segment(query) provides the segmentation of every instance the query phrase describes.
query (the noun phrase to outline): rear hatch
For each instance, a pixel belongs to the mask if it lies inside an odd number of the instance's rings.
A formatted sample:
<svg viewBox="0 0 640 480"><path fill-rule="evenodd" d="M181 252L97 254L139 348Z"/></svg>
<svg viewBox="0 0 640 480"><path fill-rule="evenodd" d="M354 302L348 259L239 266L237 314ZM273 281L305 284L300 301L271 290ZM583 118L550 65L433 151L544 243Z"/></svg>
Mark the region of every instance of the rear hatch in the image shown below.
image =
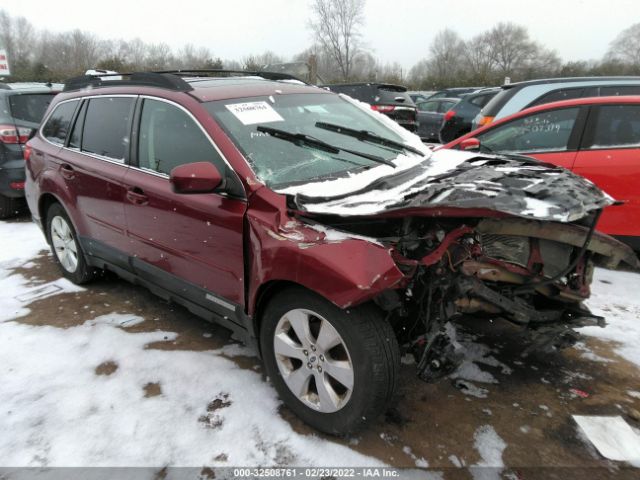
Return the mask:
<svg viewBox="0 0 640 480"><path fill-rule="evenodd" d="M407 88L403 86L390 84L347 84L325 85L329 90L347 95L370 105L372 109L385 114L407 129L413 132L417 130L418 123L417 118L417 109L413 101L407 92Z"/></svg>
<svg viewBox="0 0 640 480"><path fill-rule="evenodd" d="M376 85L375 97L371 104L373 109L386 114L400 124L411 131L416 131L417 127L417 110L405 87L387 84Z"/></svg>

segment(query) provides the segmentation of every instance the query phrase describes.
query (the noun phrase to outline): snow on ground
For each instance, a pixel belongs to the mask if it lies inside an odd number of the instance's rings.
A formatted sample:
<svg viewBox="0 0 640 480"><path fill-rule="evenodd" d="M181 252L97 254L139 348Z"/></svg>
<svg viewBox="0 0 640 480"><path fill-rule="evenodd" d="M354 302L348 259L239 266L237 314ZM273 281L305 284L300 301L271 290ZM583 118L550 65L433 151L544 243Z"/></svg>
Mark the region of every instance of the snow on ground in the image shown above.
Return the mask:
<svg viewBox="0 0 640 480"><path fill-rule="evenodd" d="M593 313L605 317L608 324L605 328L593 327L587 327L580 330L583 334L617 342L619 346L614 351L624 358L640 367L640 275L636 273L613 271L602 269L596 269L592 287L592 296L586 303Z"/></svg>
<svg viewBox="0 0 640 480"><path fill-rule="evenodd" d="M0 431L12 433L0 436L0 457L7 466L156 466L243 465L250 466L284 464L321 466L329 457L337 465L381 465L377 460L363 456L348 448L316 437L296 434L277 412L279 404L275 391L255 372L242 369L216 351L202 352L169 351L144 348L151 342L175 340L175 333L162 331L130 333L110 323L89 321L80 326L64 329L46 326L36 327L10 322L0 323L0 370L3 381L0 391ZM159 384L161 394L145 398L145 387L149 384ZM323 456L315 455L321 448Z"/></svg>
<svg viewBox="0 0 640 480"><path fill-rule="evenodd" d="M483 480L496 479L500 479L501 470L504 465L502 457L503 453L507 446L503 439L499 436L493 427L489 425L483 425L476 430L474 434L474 446L482 459L475 465L482 468L471 468L470 471L474 479Z"/></svg>
<svg viewBox="0 0 640 480"><path fill-rule="evenodd" d="M332 465L381 465L379 461L332 441L296 433L278 413L280 403L273 388L258 372L238 367L232 357L247 354L247 349L237 344L206 352L146 349L153 342L173 341L176 333L159 331L134 333L125 329L145 320L137 315L117 313L87 319L83 324L66 329L21 324L9 320L28 314L30 301L61 293L83 290L62 279L35 285L12 269L30 266L30 260L48 248L40 231L32 223L0 223L0 378L0 431L12 434L0 436L0 457L7 466L92 466L221 465L322 465L330 457ZM608 328L584 328L582 333L617 342L616 352L640 366L640 296L640 275L600 270L596 271L590 308L607 318ZM470 383L496 384L495 376L479 368L484 364L511 374L510 368L496 360L491 349L460 332L456 343L467 359L452 377L467 384L465 393L483 395L488 391ZM481 459L476 465L496 468L472 470L474 477L498 475L503 467L502 454L507 445L489 424L476 429L474 445ZM420 468L428 463L409 449L405 452ZM464 466L464 461L456 458L450 462ZM630 390L628 394L633 398L640 393ZM588 354L587 346L579 347Z"/></svg>
<svg viewBox="0 0 640 480"><path fill-rule="evenodd" d="M456 351L462 356L463 360L457 370L449 376L455 380L455 385L462 393L479 398L486 398L489 392L486 388L479 387L472 382L477 382L487 384L495 384L500 382L489 372L481 368L481 364L493 367L500 368L501 373L508 375L512 373L512 369L491 355L494 351L489 346L476 342L476 336L468 333L457 330L453 324L449 323L446 325L447 333L452 340Z"/></svg>
<svg viewBox="0 0 640 480"><path fill-rule="evenodd" d="M17 299L42 298L32 292L44 285L31 286L21 274L11 274L9 270L21 266L47 247L41 234L33 223L0 223L0 292L0 379L0 432L11 432L0 436L0 457L4 466L88 466L313 465L322 466L329 457L334 465L380 466L382 462L316 436L297 434L278 413L280 403L273 388L257 372L242 369L228 357L233 348L202 352L147 349L148 343L174 340L176 333L159 331L138 333L126 332L126 328L142 321L142 317L116 313L88 319L84 324L67 329L22 324L8 320L30 313L25 303ZM45 296L74 290L78 287L57 279L58 289L46 288Z"/></svg>

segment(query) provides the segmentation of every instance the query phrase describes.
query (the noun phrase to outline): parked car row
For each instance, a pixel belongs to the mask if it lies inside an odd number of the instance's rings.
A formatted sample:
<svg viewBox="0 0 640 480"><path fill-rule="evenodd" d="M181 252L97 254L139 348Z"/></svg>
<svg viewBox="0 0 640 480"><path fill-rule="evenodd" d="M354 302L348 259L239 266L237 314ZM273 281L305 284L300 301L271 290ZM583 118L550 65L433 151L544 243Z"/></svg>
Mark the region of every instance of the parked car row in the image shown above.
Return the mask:
<svg viewBox="0 0 640 480"><path fill-rule="evenodd" d="M493 153L523 154L568 169L592 181L622 204L610 206L605 209L598 225L599 230L616 237L640 251L640 96L612 96L583 98L555 102L528 108L495 121L443 146L444 149L459 149Z"/></svg>
<svg viewBox="0 0 640 480"><path fill-rule="evenodd" d="M62 86L42 83L0 83L0 218L5 218L15 214L16 210L23 201L25 176L24 171L23 148L33 130L38 126L48 106L56 94L61 91Z"/></svg>
<svg viewBox="0 0 640 480"><path fill-rule="evenodd" d="M48 108L40 126L25 147L27 199L34 221L41 227L62 275L76 283L86 283L106 269L237 333L256 348L280 397L295 414L317 429L333 434L348 434L366 425L387 410L394 398L399 377L400 345L410 345L419 377L432 382L458 367L460 361L446 325L466 316L510 322L530 337L532 348L560 348L571 344L579 327L602 324L581 302L588 297L593 265L616 266L622 261L636 268L640 263L628 246L595 230L600 210L615 202L592 183L565 169L528 159L443 149L434 151L379 113L405 112L411 101L404 90L372 83L366 89L376 109L320 88L245 74L241 79L210 77L203 71L125 74L119 81L89 75L70 80ZM540 123L564 135L585 116L580 106L577 115Z"/></svg>
<svg viewBox="0 0 640 480"><path fill-rule="evenodd" d="M411 132L416 132L418 126L417 109L412 99L407 92L407 87L392 84L370 83L351 83L349 84L339 84L323 85L322 87L334 92L344 94L370 105L372 109L386 115Z"/></svg>

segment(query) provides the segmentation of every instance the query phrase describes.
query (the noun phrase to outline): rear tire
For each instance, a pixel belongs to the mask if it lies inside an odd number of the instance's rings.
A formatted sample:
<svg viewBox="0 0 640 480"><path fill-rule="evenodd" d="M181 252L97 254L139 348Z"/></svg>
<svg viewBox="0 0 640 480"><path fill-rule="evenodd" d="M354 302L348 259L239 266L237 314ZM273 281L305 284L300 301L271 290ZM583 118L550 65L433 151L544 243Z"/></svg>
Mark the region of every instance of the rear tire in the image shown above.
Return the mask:
<svg viewBox="0 0 640 480"><path fill-rule="evenodd" d="M266 371L284 403L301 419L318 430L332 435L346 435L362 428L388 409L395 392L400 365L398 344L393 329L374 305L366 305L346 310L342 310L323 298L302 288L288 288L275 296L266 307L262 320L260 332L261 351Z"/></svg>
<svg viewBox="0 0 640 480"><path fill-rule="evenodd" d="M97 270L89 265L82 250L76 233L72 223L63 207L59 203L55 203L49 207L46 217L46 236L52 250L53 256L64 276L75 284L84 284L89 282L95 277Z"/></svg>

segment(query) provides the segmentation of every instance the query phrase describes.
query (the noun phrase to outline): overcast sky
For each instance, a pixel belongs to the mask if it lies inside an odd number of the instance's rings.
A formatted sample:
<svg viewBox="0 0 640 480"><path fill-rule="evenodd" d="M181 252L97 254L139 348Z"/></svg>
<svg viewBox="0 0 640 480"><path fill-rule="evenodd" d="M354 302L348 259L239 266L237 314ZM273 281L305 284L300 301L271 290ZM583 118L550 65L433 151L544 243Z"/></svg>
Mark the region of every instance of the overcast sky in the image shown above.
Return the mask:
<svg viewBox="0 0 640 480"><path fill-rule="evenodd" d="M271 50L287 58L309 46L313 39L308 26L311 0L153 0L110 0L106 1L64 0L60 1L42 0L18 1L0 3L9 14L27 17L36 27L58 32L78 28L92 32L100 37L130 39L139 37L146 42L165 42L176 49L188 43L210 48L213 54L224 59L239 59L250 54ZM531 37L557 52L565 60L599 59L606 51L609 43L621 31L640 19L640 0L370 0L366 1L366 22L362 30L363 38L371 52L384 62L398 62L407 69L427 55L429 45L435 33L446 27L453 28L466 39L489 28L499 21L511 21L528 27Z"/></svg>

